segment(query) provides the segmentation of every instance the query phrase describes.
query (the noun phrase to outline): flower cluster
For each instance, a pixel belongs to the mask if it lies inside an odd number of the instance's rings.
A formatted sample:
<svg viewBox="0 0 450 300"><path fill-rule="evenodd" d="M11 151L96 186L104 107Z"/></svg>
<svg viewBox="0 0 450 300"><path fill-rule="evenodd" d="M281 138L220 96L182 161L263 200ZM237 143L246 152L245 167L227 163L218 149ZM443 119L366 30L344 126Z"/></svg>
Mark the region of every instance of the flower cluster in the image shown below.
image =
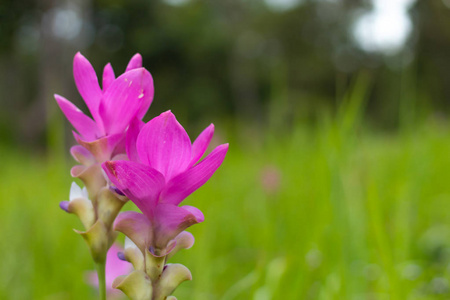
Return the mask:
<svg viewBox="0 0 450 300"><path fill-rule="evenodd" d="M119 257L131 263L134 269L130 274L117 277L112 284L133 299L176 299L170 294L182 281L192 279L188 268L178 264L166 264L168 258L181 249L191 247L194 242L193 236L184 230L192 225L204 221L204 216L200 210L191 206L179 206L183 200L200 187L211 177L224 160L229 144L219 145L202 160L214 134L214 125L209 125L192 143L188 135L171 111L165 112L146 123L141 120L152 102L154 92L152 76L142 65L142 58L138 53L131 59L124 73L116 78L110 63L104 67L101 89L94 69L85 57L78 53L74 57L74 76L77 87L90 112L92 119L63 97L54 95L59 107L76 130L74 136L78 144L71 149L72 156L81 164L72 168L71 175L80 179L86 186L82 189L73 183L69 201L60 202L60 207L67 212L77 214L86 230L78 231L86 240L94 260L99 266L98 272L101 295L104 281L104 265L112 260L107 253L119 231L127 237L124 252L119 252ZM142 213L131 211L118 213L127 200L132 201Z"/></svg>

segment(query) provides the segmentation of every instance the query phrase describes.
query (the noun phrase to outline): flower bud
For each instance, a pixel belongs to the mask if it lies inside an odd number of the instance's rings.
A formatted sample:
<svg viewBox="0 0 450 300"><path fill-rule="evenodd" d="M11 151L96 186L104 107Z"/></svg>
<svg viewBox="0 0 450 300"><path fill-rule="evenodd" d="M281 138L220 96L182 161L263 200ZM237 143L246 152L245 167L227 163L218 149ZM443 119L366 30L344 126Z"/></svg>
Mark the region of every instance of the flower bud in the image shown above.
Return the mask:
<svg viewBox="0 0 450 300"><path fill-rule="evenodd" d="M165 267L157 286L155 288L153 298L155 300L163 300L167 297L171 295L176 288L183 282L187 280L192 280L192 276L190 271L184 265L178 264L167 264Z"/></svg>
<svg viewBox="0 0 450 300"><path fill-rule="evenodd" d="M83 232L76 230L75 231L83 237L87 243L90 249L93 260L97 263L104 263L106 258L106 254L109 248L115 240L116 234L108 230L108 229L102 220L98 219L93 226L88 229L87 231Z"/></svg>
<svg viewBox="0 0 450 300"><path fill-rule="evenodd" d="M108 187L103 187L100 191L98 195L97 202L97 206L98 218L102 220L107 227L112 227L111 226L119 212L125 203L125 202L116 197L115 193L111 191Z"/></svg>
<svg viewBox="0 0 450 300"><path fill-rule="evenodd" d="M125 237L125 244L124 249L125 247L124 253L126 260L130 262L133 266L135 270L140 270L145 271L144 268L144 257L142 253L136 244L127 237Z"/></svg>
<svg viewBox="0 0 450 300"><path fill-rule="evenodd" d="M94 156L85 148L79 145L78 145L71 147L70 151L74 159L78 162L85 166L89 166L95 163L96 162Z"/></svg>
<svg viewBox="0 0 450 300"><path fill-rule="evenodd" d="M95 214L93 206L91 201L85 198L76 198L68 203L67 211L70 213L76 214L77 215L84 226L85 229L88 229L94 224L95 220Z"/></svg>
<svg viewBox="0 0 450 300"><path fill-rule="evenodd" d="M95 222L95 212L92 203L89 199L87 193L86 188L81 189L74 181L71 186L69 199L71 201L63 201L60 203L60 207L67 212L70 213L76 214L83 224L85 229L89 229Z"/></svg>
<svg viewBox="0 0 450 300"><path fill-rule="evenodd" d="M113 288L119 289L123 292L132 300L147 300L152 299L152 285L151 281L145 272L137 270L127 275L120 276L115 279L112 285Z"/></svg>
<svg viewBox="0 0 450 300"><path fill-rule="evenodd" d="M82 165L78 165L74 166L71 170L71 175L82 180L85 185L89 195L89 198L95 203L97 199L97 195L100 189L106 185L106 181L102 173L101 166L98 164L94 164L88 167Z"/></svg>
<svg viewBox="0 0 450 300"><path fill-rule="evenodd" d="M186 231L183 231L175 237L174 241L176 242L175 246L171 252L167 255L167 259L169 259L176 253L180 250L183 249L188 249L192 247L195 241L195 240L194 236L190 233Z"/></svg>

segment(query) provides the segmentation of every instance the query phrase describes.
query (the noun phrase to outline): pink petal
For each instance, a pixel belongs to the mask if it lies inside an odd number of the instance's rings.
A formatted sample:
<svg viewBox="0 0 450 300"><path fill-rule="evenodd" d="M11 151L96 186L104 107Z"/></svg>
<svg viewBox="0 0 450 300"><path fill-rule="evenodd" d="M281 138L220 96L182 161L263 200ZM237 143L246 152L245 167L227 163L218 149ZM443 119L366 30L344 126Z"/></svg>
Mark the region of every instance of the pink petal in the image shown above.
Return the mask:
<svg viewBox="0 0 450 300"><path fill-rule="evenodd" d="M194 142L192 146L192 158L190 163L190 167L191 166L198 162L198 160L202 157L206 150L208 146L209 145L214 133L214 125L210 124L197 138Z"/></svg>
<svg viewBox="0 0 450 300"><path fill-rule="evenodd" d="M136 141L137 143L137 138L141 129L142 129L145 124L144 122L137 118L136 118L134 119L133 119L127 131L126 140L126 152L130 161L140 162L140 161L137 150Z"/></svg>
<svg viewBox="0 0 450 300"><path fill-rule="evenodd" d="M157 171L146 165L129 161L108 161L102 164L102 167L113 184L133 202L147 217L152 218L159 194L164 184L164 177Z"/></svg>
<svg viewBox="0 0 450 300"><path fill-rule="evenodd" d="M190 206L179 207L175 205L167 204L161 204L156 207L155 216L154 239L153 244L158 249L164 249L168 245L169 241L173 239L181 232L190 226L204 221L203 213L197 208Z"/></svg>
<svg viewBox="0 0 450 300"><path fill-rule="evenodd" d="M115 134L96 139L92 141L87 141L83 140L80 136L73 132L74 137L77 142L82 146L88 150L95 158L97 162L102 163L112 158L115 151L119 144L123 141L125 137L124 133Z"/></svg>
<svg viewBox="0 0 450 300"><path fill-rule="evenodd" d="M186 231L182 231L181 233L177 235L174 239L175 243L175 246L169 254L168 253L167 260L168 260L179 251L182 249L188 249L192 247L195 241L194 237L191 233Z"/></svg>
<svg viewBox="0 0 450 300"><path fill-rule="evenodd" d="M127 211L119 213L116 218L114 224L114 230L121 232L131 239L142 252L149 247L152 241L152 236L153 232L152 225L149 219L144 215L140 213L132 211Z"/></svg>
<svg viewBox="0 0 450 300"><path fill-rule="evenodd" d="M115 79L115 76L114 71L110 63L108 63L104 68L103 72L103 76L102 85L103 91L104 93Z"/></svg>
<svg viewBox="0 0 450 300"><path fill-rule="evenodd" d="M113 158L117 156L123 155L126 157L122 159L113 159L116 160L128 160L128 158L125 153L126 153L126 133L119 133L118 135L122 136L122 139L117 143L115 148L111 155L112 159Z"/></svg>
<svg viewBox="0 0 450 300"><path fill-rule="evenodd" d="M148 94L146 94L142 101L141 106L136 116L137 118L142 119L146 114L153 100L154 95L154 91L153 80L152 78L151 89L149 84L148 91L149 89Z"/></svg>
<svg viewBox="0 0 450 300"><path fill-rule="evenodd" d="M169 203L175 205L177 205L206 182L214 173L222 163L228 150L228 144L224 144L217 147L203 160L195 166L175 177L167 183L165 188L161 193L159 203Z"/></svg>
<svg viewBox="0 0 450 300"><path fill-rule="evenodd" d="M85 148L79 145L74 145L76 146L71 147L70 152L73 158L78 162L85 166L88 166L93 164L96 162L94 156Z"/></svg>
<svg viewBox="0 0 450 300"><path fill-rule="evenodd" d="M129 262L121 260L118 256L118 252L122 252L125 250L116 244L113 244L107 253L105 274L106 276L106 285L111 287L112 283L116 277L128 274L132 270L132 266Z"/></svg>
<svg viewBox="0 0 450 300"><path fill-rule="evenodd" d="M76 165L71 168L70 173L72 177L77 177L81 175L82 173L86 171L88 167L87 167L83 165Z"/></svg>
<svg viewBox="0 0 450 300"><path fill-rule="evenodd" d="M173 114L169 111L164 113L148 122L142 129L137 140L137 150L141 161L151 166L162 173L165 177L166 181L185 170L189 165L191 158L191 143L189 137L184 129L178 122Z"/></svg>
<svg viewBox="0 0 450 300"><path fill-rule="evenodd" d="M75 129L82 135L84 139L88 140L92 140L96 139L99 134L98 128L95 122L87 116L85 114L69 101L63 97L55 94L54 96L60 108L66 117Z"/></svg>
<svg viewBox="0 0 450 300"><path fill-rule="evenodd" d="M115 80L113 82L105 92L103 96L103 100L100 105L99 112L102 118L104 125L106 134L112 134L122 132L128 127L130 122L136 115L143 105L148 105L149 106L153 97L153 81L149 72L142 68L134 69L123 74Z"/></svg>
<svg viewBox="0 0 450 300"><path fill-rule="evenodd" d="M87 59L79 52L74 57L73 65L74 77L76 85L80 94L86 103L94 119L97 123L101 123L98 112L99 107L102 97L102 92L100 88L97 76L94 69Z"/></svg>
<svg viewBox="0 0 450 300"><path fill-rule="evenodd" d="M140 68L142 67L142 56L138 53L131 58L131 59L128 65L127 64L126 72L127 72L133 69ZM153 93L152 91L151 97L146 98L146 101L143 102L137 114L137 118L142 119L145 115L149 108L153 99ZM153 86L153 81L152 84Z"/></svg>
<svg viewBox="0 0 450 300"><path fill-rule="evenodd" d="M130 60L126 68L126 71L124 72L127 72L133 69L141 68L142 66L142 56L138 53L136 53Z"/></svg>

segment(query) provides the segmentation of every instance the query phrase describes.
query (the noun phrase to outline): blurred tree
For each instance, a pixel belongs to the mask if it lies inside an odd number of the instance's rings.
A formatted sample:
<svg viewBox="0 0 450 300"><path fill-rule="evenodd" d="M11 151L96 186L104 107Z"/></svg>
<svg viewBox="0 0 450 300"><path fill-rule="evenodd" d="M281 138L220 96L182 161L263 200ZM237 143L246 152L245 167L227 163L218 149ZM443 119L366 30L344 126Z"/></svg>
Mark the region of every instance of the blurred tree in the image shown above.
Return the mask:
<svg viewBox="0 0 450 300"><path fill-rule="evenodd" d="M33 145L41 142L45 125L52 123L53 114L58 114L51 95L55 92L66 95L84 110L71 77L71 60L76 51L83 51L99 73L107 62L112 62L117 74L124 69L129 58L138 51L144 56L144 64L153 74L156 88L155 99L147 119L169 108L177 113L183 123L190 123L194 127L204 126L201 119L236 118L245 122L282 129L297 120L312 121L321 110L334 110L355 74L366 68L372 74L375 82L368 113L371 119L391 128L399 123L400 106L412 105L407 98L413 95L429 95L416 103L437 110L448 109L446 98L450 88L448 72L450 61L445 57L450 45L448 25L450 12L448 0L418 1L412 9L413 33L404 48L396 54L361 51L353 34L353 26L362 14L372 9L372 2L368 0L312 0L294 1L288 6L280 6L275 0L235 0L223 1L189 0L182 1L168 0L149 1L145 0L91 0L61 1L41 0L20 2L8 0L0 4L2 23L0 30L0 88L3 94L0 115L0 133L6 142L9 131L10 140L27 141ZM40 122L46 110L48 122Z"/></svg>

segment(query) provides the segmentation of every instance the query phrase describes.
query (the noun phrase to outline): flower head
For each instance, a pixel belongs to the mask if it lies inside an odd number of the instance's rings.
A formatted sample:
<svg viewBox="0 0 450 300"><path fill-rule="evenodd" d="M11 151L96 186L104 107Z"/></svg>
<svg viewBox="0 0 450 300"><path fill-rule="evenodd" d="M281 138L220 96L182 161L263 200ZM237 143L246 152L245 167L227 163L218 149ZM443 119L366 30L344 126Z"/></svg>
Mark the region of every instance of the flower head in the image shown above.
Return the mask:
<svg viewBox="0 0 450 300"><path fill-rule="evenodd" d="M139 126L130 126L130 136L134 133L137 137L127 138L127 149L128 155L133 161L109 161L101 165L113 184L132 201L136 204L143 214L132 212L126 212L119 215L115 223L116 230L121 231L135 242L142 249L150 246L154 254L159 252L166 253L176 244L168 243L187 227L204 220L203 212L192 206L178 206L184 199L205 183L214 173L224 160L229 144L224 144L217 147L204 159L199 162L206 150L213 136L214 128L212 124L205 129L193 143L182 126L178 122L171 112L167 111L144 125L139 132Z"/></svg>
<svg viewBox="0 0 450 300"><path fill-rule="evenodd" d="M78 133L75 137L79 143L88 148L87 144L106 138L102 146L111 152L123 138L124 134L130 123L135 118L142 119L149 107L153 99L154 90L152 77L148 71L142 67L142 58L138 53L131 59L124 74L116 78L111 65L107 64L104 69L101 89L95 70L86 58L79 52L75 55L73 65L75 83L91 114L92 119L86 115L73 104L62 96L55 94L55 98L62 111Z"/></svg>

